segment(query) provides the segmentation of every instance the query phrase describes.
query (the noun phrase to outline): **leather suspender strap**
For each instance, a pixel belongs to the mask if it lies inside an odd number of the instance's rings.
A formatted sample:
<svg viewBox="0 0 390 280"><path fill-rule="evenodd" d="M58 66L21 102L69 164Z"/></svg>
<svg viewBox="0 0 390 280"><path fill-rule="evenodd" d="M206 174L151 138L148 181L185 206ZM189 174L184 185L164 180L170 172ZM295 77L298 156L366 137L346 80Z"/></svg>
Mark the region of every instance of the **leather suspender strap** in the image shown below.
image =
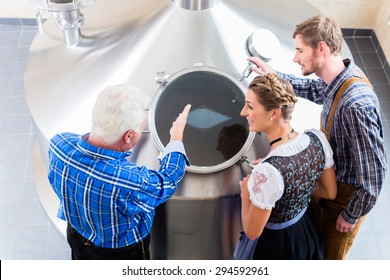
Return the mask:
<svg viewBox="0 0 390 280"><path fill-rule="evenodd" d="M371 88L373 88L371 84L367 78L364 74L360 69L356 69L359 73L361 77L362 80Z"/></svg>
<svg viewBox="0 0 390 280"><path fill-rule="evenodd" d="M371 87L372 87L365 75L359 71L362 76L362 78L354 77L352 77L345 81L340 88L337 93L332 104L327 124L326 131L324 129L322 123L322 119L320 125L320 130L325 133L326 137L329 142L331 132L332 130L333 120L336 108L341 97L345 91L352 83L357 82L362 82L367 84Z"/></svg>

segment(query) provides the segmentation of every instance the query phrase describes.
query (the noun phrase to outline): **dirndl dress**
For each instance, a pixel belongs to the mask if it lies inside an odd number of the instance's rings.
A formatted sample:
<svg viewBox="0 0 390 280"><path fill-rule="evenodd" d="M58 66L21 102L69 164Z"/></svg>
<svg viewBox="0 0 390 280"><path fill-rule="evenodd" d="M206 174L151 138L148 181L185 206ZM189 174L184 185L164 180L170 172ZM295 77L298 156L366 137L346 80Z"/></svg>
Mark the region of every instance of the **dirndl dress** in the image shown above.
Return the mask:
<svg viewBox="0 0 390 280"><path fill-rule="evenodd" d="M325 137L321 132L314 130L300 134L294 139L274 150L259 164L253 170L248 182L248 189L251 202L256 206L262 209L272 209L270 217L258 241L254 254L253 259L276 260L301 260L324 259L324 247L322 235L315 215L309 203L317 181L325 168L333 166L333 154Z"/></svg>

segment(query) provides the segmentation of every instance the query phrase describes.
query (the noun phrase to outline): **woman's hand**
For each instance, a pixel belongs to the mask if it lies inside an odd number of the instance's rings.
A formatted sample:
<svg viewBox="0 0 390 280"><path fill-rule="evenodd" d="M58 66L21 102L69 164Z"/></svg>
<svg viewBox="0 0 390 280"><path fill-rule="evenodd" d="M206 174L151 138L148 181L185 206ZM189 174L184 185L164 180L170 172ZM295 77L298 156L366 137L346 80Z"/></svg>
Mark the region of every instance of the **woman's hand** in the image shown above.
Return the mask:
<svg viewBox="0 0 390 280"><path fill-rule="evenodd" d="M252 165L258 165L263 159L264 158L260 158L258 159L257 159L251 162Z"/></svg>

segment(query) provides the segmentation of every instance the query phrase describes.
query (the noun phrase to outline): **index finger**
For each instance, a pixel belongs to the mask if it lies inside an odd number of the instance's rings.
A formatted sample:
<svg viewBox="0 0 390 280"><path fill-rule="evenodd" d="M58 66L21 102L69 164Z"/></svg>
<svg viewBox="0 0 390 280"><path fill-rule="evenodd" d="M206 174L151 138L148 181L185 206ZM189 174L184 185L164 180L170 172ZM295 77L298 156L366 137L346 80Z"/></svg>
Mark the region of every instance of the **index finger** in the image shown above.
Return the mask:
<svg viewBox="0 0 390 280"><path fill-rule="evenodd" d="M182 113L186 118L191 108L191 104L187 104L183 110Z"/></svg>

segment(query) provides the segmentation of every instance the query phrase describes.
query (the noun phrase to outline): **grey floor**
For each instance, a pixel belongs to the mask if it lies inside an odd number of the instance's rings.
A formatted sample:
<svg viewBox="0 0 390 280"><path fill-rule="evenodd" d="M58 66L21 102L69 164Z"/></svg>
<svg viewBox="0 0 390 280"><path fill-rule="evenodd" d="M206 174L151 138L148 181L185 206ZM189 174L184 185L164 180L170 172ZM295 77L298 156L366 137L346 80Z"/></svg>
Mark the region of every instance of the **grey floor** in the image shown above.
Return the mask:
<svg viewBox="0 0 390 280"><path fill-rule="evenodd" d="M43 209L36 193L32 174L31 149L34 136L34 129L27 105L25 101L23 79L25 62L28 56L29 46L36 34L37 29L32 20L10 19L0 19L0 191L0 260L46 260L51 259L68 260L70 256L70 251L64 238L51 223ZM383 117L385 121L385 140L390 138L390 88L388 71L389 67L375 38L370 32L361 34L354 30L348 30L346 40L357 63L366 71L378 94L382 107ZM363 260L374 259L390 259L390 200L389 177L386 183L377 205L368 216L350 252L348 259L359 259ZM390 156L390 145L387 144L388 151Z"/></svg>

